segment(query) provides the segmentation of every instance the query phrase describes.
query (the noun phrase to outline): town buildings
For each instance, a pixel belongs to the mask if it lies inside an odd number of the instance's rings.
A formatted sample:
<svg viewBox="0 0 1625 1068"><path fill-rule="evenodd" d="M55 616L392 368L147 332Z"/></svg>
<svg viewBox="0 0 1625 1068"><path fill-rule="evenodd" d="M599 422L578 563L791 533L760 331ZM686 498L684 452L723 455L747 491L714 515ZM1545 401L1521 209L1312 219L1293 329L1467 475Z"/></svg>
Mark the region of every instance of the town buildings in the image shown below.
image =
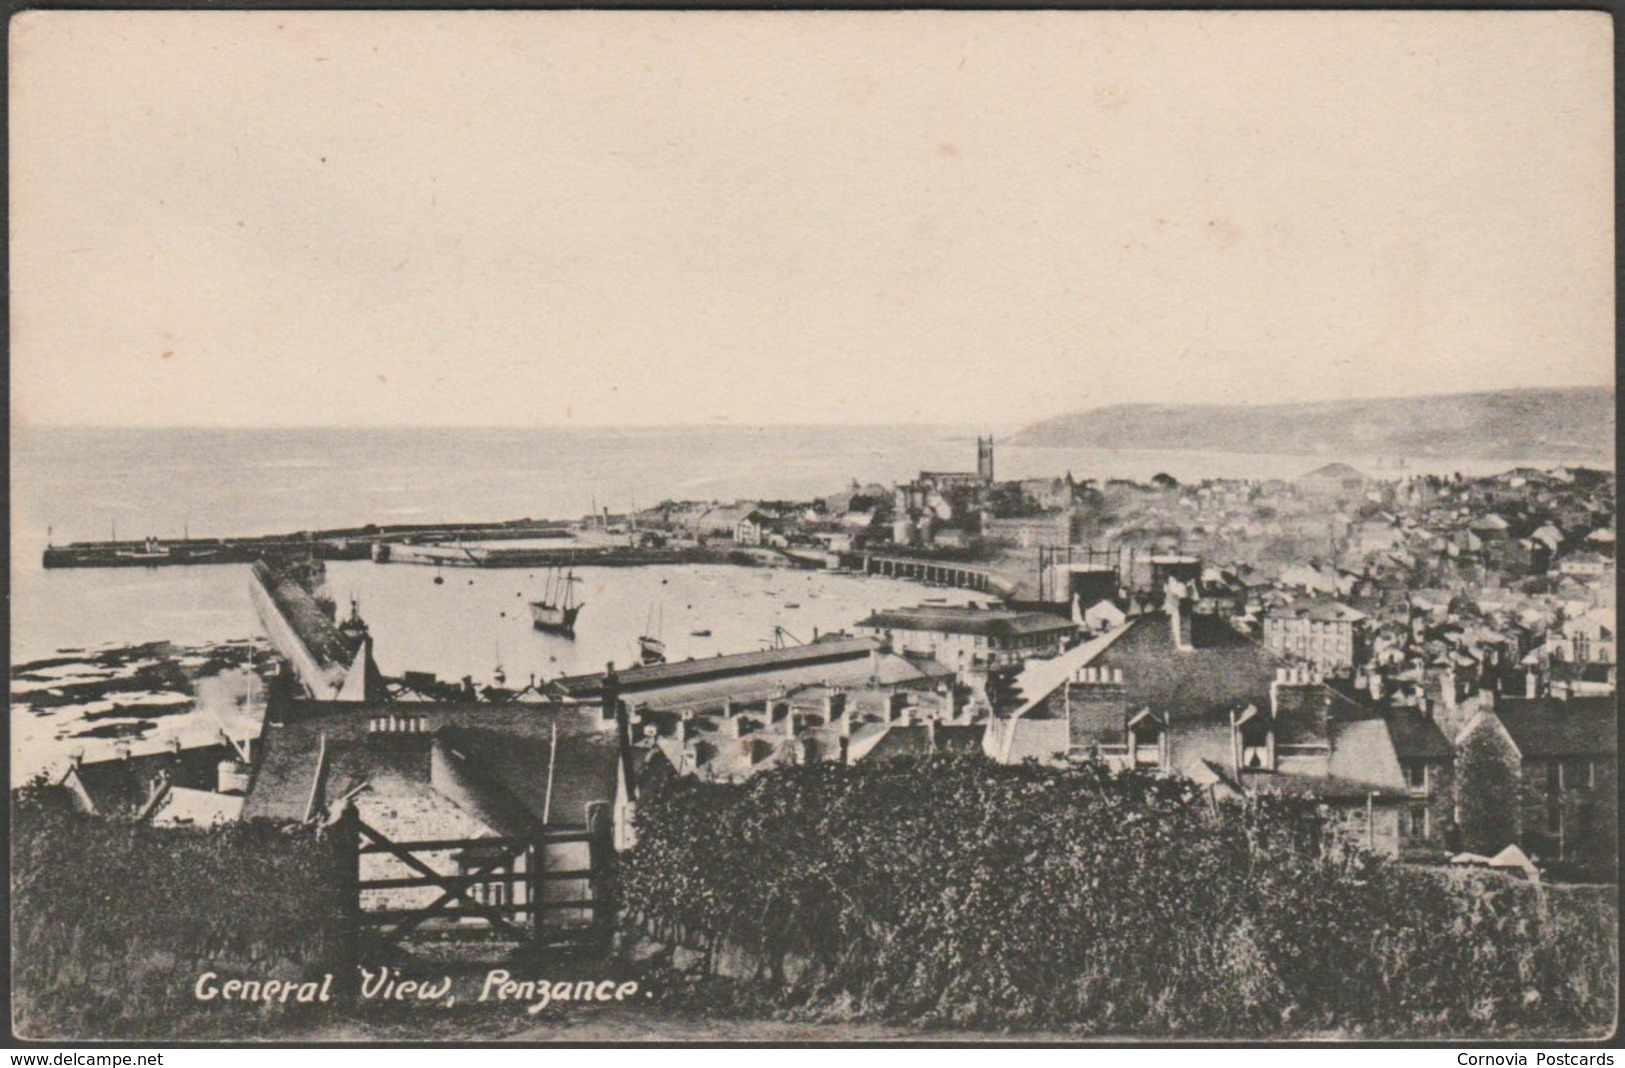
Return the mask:
<svg viewBox="0 0 1625 1068"><path fill-rule="evenodd" d="M1331 676L1351 673L1360 658L1359 626L1366 618L1363 614L1336 601L1323 598L1314 598L1278 604L1267 609L1263 618L1263 643L1266 649L1284 660L1306 664L1322 675Z"/></svg>
<svg viewBox="0 0 1625 1068"><path fill-rule="evenodd" d="M856 623L857 633L885 641L899 653L926 656L957 671L959 681L970 684L972 677L993 670L1021 666L1028 658L1060 655L1078 628L1072 621L1050 613L972 606L925 605L878 611Z"/></svg>
<svg viewBox="0 0 1625 1068"><path fill-rule="evenodd" d="M1475 818L1506 825L1521 846L1538 862L1571 864L1590 874L1617 878L1618 848L1617 759L1617 703L1613 697L1573 698L1507 698L1480 714L1465 731L1461 742L1498 759L1470 761L1461 788L1466 832L1472 833Z"/></svg>
<svg viewBox="0 0 1625 1068"><path fill-rule="evenodd" d="M1163 611L1146 614L1077 648L1057 662L1067 673L1048 686L1025 685L1027 703L989 726L985 750L997 761L1088 759L1181 775L1226 794L1268 793L1311 798L1324 806L1339 835L1366 848L1398 856L1409 790L1392 735L1380 712L1343 698L1307 668L1291 668L1220 618L1193 612L1188 601L1171 593Z"/></svg>

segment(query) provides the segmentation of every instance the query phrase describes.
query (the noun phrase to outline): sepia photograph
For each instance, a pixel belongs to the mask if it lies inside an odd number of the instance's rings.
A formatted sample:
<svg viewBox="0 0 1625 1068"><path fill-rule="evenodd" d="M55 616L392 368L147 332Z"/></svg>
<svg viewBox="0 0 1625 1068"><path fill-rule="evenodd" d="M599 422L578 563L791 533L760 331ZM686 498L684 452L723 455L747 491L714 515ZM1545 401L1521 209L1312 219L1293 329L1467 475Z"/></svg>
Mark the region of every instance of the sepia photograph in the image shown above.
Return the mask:
<svg viewBox="0 0 1625 1068"><path fill-rule="evenodd" d="M1600 1044L1616 1039L1619 981L1613 20L1587 11L377 11L33 10L9 28L10 984L12 1043L967 1045Z"/></svg>

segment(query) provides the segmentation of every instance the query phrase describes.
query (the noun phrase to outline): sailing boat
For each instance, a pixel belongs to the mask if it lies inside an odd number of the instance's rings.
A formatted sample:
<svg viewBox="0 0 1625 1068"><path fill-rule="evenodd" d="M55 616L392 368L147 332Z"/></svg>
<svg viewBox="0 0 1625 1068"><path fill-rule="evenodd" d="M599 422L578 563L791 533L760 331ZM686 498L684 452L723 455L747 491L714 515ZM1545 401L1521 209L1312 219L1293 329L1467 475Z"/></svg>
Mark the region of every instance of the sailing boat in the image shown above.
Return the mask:
<svg viewBox="0 0 1625 1068"><path fill-rule="evenodd" d="M582 580L575 577L572 570L565 574L554 573L549 579L546 592L541 600L529 602L534 628L573 638L576 619L584 604L575 602L574 585Z"/></svg>
<svg viewBox="0 0 1625 1068"><path fill-rule="evenodd" d="M654 608L650 607L650 618L646 622L645 633L638 640L642 663L646 665L662 663L666 662L665 645L660 636L663 623L663 609L662 607L660 622L653 626L649 624L655 623Z"/></svg>

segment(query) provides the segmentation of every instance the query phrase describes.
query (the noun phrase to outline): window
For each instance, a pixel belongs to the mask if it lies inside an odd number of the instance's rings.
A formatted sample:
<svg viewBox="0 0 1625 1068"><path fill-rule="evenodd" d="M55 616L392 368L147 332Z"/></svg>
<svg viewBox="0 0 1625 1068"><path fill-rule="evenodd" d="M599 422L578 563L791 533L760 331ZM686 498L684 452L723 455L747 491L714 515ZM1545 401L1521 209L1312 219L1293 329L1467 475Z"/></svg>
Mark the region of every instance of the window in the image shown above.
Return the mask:
<svg viewBox="0 0 1625 1068"><path fill-rule="evenodd" d="M1561 787L1571 790L1594 788L1594 762L1584 759L1576 758L1564 761L1561 767Z"/></svg>
<svg viewBox="0 0 1625 1068"><path fill-rule="evenodd" d="M1407 837L1414 841L1426 840L1429 836L1430 830L1429 810L1426 806L1418 805L1411 808L1408 813L1407 828Z"/></svg>
<svg viewBox="0 0 1625 1068"><path fill-rule="evenodd" d="M1429 781L1428 764L1417 762L1413 762L1405 764L1405 772L1407 784L1411 793L1416 794L1424 794L1428 792Z"/></svg>
<svg viewBox="0 0 1625 1068"><path fill-rule="evenodd" d="M1242 730L1242 765L1243 769L1270 770L1270 764L1268 746L1268 732L1264 730L1249 730Z"/></svg>
<svg viewBox="0 0 1625 1068"><path fill-rule="evenodd" d="M1161 732L1153 729L1142 729L1132 732L1130 736L1135 767L1161 767Z"/></svg>

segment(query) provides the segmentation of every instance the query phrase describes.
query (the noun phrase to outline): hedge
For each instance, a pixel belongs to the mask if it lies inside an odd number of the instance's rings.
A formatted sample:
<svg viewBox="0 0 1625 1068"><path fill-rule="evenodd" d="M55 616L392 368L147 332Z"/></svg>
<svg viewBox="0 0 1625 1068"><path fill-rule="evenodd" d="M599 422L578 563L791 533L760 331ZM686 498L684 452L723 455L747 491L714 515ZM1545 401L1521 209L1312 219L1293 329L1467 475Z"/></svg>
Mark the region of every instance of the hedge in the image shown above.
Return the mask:
<svg viewBox="0 0 1625 1068"><path fill-rule="evenodd" d="M682 780L639 802L639 843L622 870L624 944L656 931L702 931L710 947L740 947L764 961L775 981L738 991L740 1005L767 999L779 1010L951 1027L1064 1029L1078 1034L1247 1036L1332 1031L1379 1036L1588 1035L1611 1024L1617 980L1617 906L1611 895L1541 892L1500 875L1414 869L1356 852L1313 848L1313 810L1289 802L1216 803L1193 782L1088 766L1074 769L994 765L977 756L932 756L849 767L827 764L779 769L737 786Z"/></svg>
<svg viewBox="0 0 1625 1068"><path fill-rule="evenodd" d="M199 976L210 970L228 978L318 981L342 960L342 913L328 844L308 830L290 830L258 821L205 830L157 827L112 821L14 799L12 818L12 972L14 1032L27 1039L101 1040L228 1033L241 1038L300 1014L313 1015L333 1007L200 1002L193 995Z"/></svg>

